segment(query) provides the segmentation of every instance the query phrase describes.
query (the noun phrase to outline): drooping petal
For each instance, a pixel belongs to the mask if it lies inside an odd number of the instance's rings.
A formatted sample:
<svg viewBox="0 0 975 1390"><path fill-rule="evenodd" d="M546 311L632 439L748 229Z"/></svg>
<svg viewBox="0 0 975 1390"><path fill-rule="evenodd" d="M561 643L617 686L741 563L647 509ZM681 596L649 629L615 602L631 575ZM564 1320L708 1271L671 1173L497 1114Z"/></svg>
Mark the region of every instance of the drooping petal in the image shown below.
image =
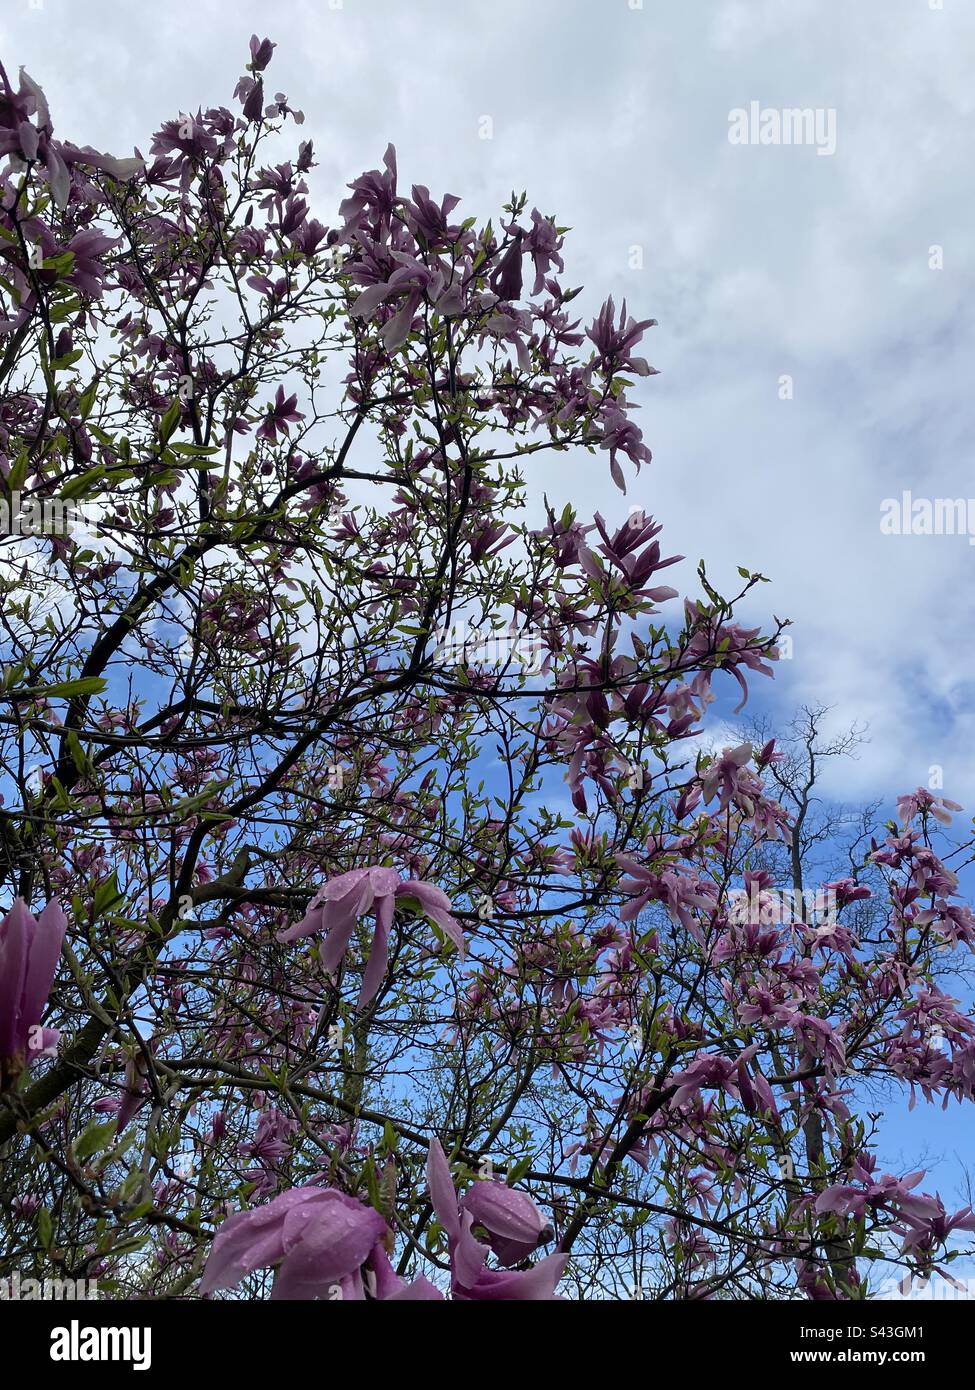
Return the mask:
<svg viewBox="0 0 975 1390"><path fill-rule="evenodd" d="M469 1212L462 1212L460 1218L460 1232L451 1249L453 1284L454 1290L465 1290L473 1287L482 1276L487 1256L487 1247L477 1240L472 1233L473 1219Z"/></svg>
<svg viewBox="0 0 975 1390"><path fill-rule="evenodd" d="M461 958L466 955L466 941L461 927L451 914L451 901L439 887L421 880L405 880L396 889L396 897L417 903L420 909L430 920L434 921L455 945Z"/></svg>
<svg viewBox="0 0 975 1390"><path fill-rule="evenodd" d="M322 932L324 924L323 919L324 905L313 900L302 919L296 924L276 934L276 938L279 942L288 943Z"/></svg>
<svg viewBox="0 0 975 1390"><path fill-rule="evenodd" d="M386 351L392 353L398 350L407 340L416 310L418 297L411 292L407 297L402 307L387 323L384 327L381 334Z"/></svg>
<svg viewBox="0 0 975 1390"><path fill-rule="evenodd" d="M350 943L356 925L357 915L351 912L344 912L340 915L336 913L330 922L327 922L328 932L325 942L320 951L320 958L323 969L330 974L336 970L341 962Z"/></svg>
<svg viewBox="0 0 975 1390"><path fill-rule="evenodd" d="M395 1273L385 1250L380 1243L374 1247L370 1260L374 1282L373 1292L376 1299L383 1301L443 1301L444 1295L422 1274L408 1284Z"/></svg>
<svg viewBox="0 0 975 1390"><path fill-rule="evenodd" d="M383 282L377 282L363 290L352 306L350 312L353 317L368 317L372 315L380 304L394 291L395 287Z"/></svg>
<svg viewBox="0 0 975 1390"><path fill-rule="evenodd" d="M564 1273L569 1255L557 1253L544 1258L528 1271L484 1271L472 1289L468 1292L467 1297L472 1300L553 1301L557 1297L555 1290Z"/></svg>
<svg viewBox="0 0 975 1390"><path fill-rule="evenodd" d="M23 1012L25 1026L29 1027L39 1022L52 985L67 926L67 921L56 898L52 899L41 913L34 931L27 966L23 998Z"/></svg>
<svg viewBox="0 0 975 1390"><path fill-rule="evenodd" d="M392 895L379 898L376 907L376 929L368 962L364 972L357 1007L360 1010L371 1001L379 989L387 968L389 935L393 920L395 903Z"/></svg>
<svg viewBox="0 0 975 1390"><path fill-rule="evenodd" d="M428 1191L437 1220L450 1239L459 1239L461 1228L457 1200L449 1165L439 1141L434 1137L430 1141L426 1172Z"/></svg>
<svg viewBox="0 0 975 1390"><path fill-rule="evenodd" d="M22 899L17 897L0 926L0 1059L14 1057L24 1050L26 1039L22 1023L22 1001L32 935L35 929L34 920Z"/></svg>
<svg viewBox="0 0 975 1390"><path fill-rule="evenodd" d="M444 1301L444 1295L424 1275L419 1275L416 1279L396 1292L387 1295L388 1301Z"/></svg>

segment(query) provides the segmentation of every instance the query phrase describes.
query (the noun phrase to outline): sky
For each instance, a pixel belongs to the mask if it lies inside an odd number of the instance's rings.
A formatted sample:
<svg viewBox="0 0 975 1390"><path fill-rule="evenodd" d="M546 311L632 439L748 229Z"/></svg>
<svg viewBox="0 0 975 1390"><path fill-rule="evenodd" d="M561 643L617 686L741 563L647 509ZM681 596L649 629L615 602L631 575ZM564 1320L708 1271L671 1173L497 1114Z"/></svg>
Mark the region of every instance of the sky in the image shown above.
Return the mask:
<svg viewBox="0 0 975 1390"><path fill-rule="evenodd" d="M695 566L702 556L719 591L732 592L739 564L768 577L743 611L754 623L791 618L792 653L749 708L784 722L801 702L829 705L833 726L866 725L869 739L855 762L837 765L829 791L849 802L884 799L942 778L944 793L975 813L975 649L966 641L973 619L975 548L967 535L883 534L884 499L975 499L972 448L975 427L972 208L975 4L965 0L515 0L281 0L170 0L149 5L90 0L2 0L0 54L12 75L21 63L46 91L58 136L121 156L148 149L153 129L182 111L232 102L252 31L277 42L267 84L303 110L319 163L310 180L314 215L333 224L345 184L396 144L401 181L462 197L460 216L495 217L513 188L571 230L562 253L587 323L608 293L657 323L641 349L660 373L631 391L654 460L621 496L610 482L605 455L556 456L529 471L530 506L538 511L542 494L619 522L638 504L664 524L663 544L688 558L667 582L696 593ZM804 107L821 114L819 143L731 143L753 102L761 113ZM930 1120L930 1145L944 1154L962 1143L957 1122Z"/></svg>

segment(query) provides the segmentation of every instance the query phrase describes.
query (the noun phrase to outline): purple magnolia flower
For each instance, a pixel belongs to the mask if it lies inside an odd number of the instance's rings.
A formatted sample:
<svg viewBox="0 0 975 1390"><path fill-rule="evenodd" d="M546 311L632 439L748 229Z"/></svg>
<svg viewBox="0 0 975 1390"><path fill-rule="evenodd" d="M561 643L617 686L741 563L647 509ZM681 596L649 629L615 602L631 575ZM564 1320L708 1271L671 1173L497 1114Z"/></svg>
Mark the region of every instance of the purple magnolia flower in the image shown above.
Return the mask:
<svg viewBox="0 0 975 1390"><path fill-rule="evenodd" d="M89 146L77 146L63 141L60 145L60 154L67 165L86 165L108 173L123 182L145 171L145 162L141 157L119 158L98 152Z"/></svg>
<svg viewBox="0 0 975 1390"><path fill-rule="evenodd" d="M888 1173L876 1180L868 1180L862 1187L849 1184L837 1184L824 1189L815 1200L814 1207L817 1214L833 1213L861 1218L868 1209L884 1208L889 1205L902 1206L911 1196L911 1189L915 1188L925 1175L925 1170L919 1170L900 1178ZM934 1201L921 1194L921 1200L931 1204L923 1210L926 1216L937 1210ZM915 1216L920 1215L920 1209L916 1207L912 1210ZM872 1178L872 1174L866 1174L866 1178Z"/></svg>
<svg viewBox="0 0 975 1390"><path fill-rule="evenodd" d="M40 1021L53 981L67 925L66 920L56 899L51 900L36 921L22 899L18 897L0 925L0 1090L8 1088L37 1055L50 1051L56 1044L59 1036L56 1030L40 1028Z"/></svg>
<svg viewBox="0 0 975 1390"><path fill-rule="evenodd" d="M117 1110L117 1132L120 1136L140 1108L149 1094L148 1077L148 1064L145 1056L141 1050L126 1061L124 1090Z"/></svg>
<svg viewBox="0 0 975 1390"><path fill-rule="evenodd" d="M308 1185L282 1193L265 1205L229 1216L216 1234L200 1286L201 1295L231 1288L257 1269L276 1267L271 1299L341 1298L354 1300L439 1301L444 1296L422 1275L408 1285L396 1275L388 1258L390 1231L381 1214L339 1190ZM484 1269L487 1248L470 1234L475 1219L490 1231L508 1263L525 1257L548 1234L543 1218L527 1197L495 1183L480 1183L465 1199L463 1212L458 1204L447 1161L437 1140L431 1141L427 1170L429 1191L438 1221L447 1233L451 1254L454 1297L466 1300L552 1300L569 1256L553 1254L526 1271Z"/></svg>
<svg viewBox="0 0 975 1390"><path fill-rule="evenodd" d="M502 258L491 280L491 288L502 301L513 301L521 298L523 285L522 262L523 253L522 248L523 232L518 228L510 246Z"/></svg>
<svg viewBox="0 0 975 1390"><path fill-rule="evenodd" d="M945 1243L955 1230L975 1232L975 1213L969 1205L951 1215L948 1214L939 1195L930 1198L924 1194L906 1197L900 1202L899 1213L907 1224L897 1228L905 1237L902 1246L902 1253L917 1252L924 1254Z"/></svg>
<svg viewBox="0 0 975 1390"><path fill-rule="evenodd" d="M378 1212L336 1189L305 1186L282 1193L266 1205L228 1217L216 1235L200 1287L202 1295L231 1287L258 1268L277 1267L271 1295L274 1300L312 1300L320 1298L362 1301L367 1297L383 1301L442 1301L443 1295L422 1275L408 1285L394 1273L383 1244L391 1232Z"/></svg>
<svg viewBox="0 0 975 1390"><path fill-rule="evenodd" d="M462 305L462 298L459 303L455 286L445 293L444 273L430 271L419 261L405 253L395 253L400 266L387 278L374 280L360 293L351 308L352 317L370 318L381 305L392 297L402 300L400 306L380 330L384 346L389 353L399 349L406 341L412 328L413 320L425 294L438 303L445 313L458 312Z"/></svg>
<svg viewBox="0 0 975 1390"><path fill-rule="evenodd" d="M264 92L262 79L258 80L252 84L243 104L242 113L245 119L249 121L258 121L263 113L264 105Z"/></svg>
<svg viewBox="0 0 975 1390"><path fill-rule="evenodd" d="M105 252L117 245L118 239L111 239L94 229L87 229L76 234L66 245L75 258L68 279L85 294L95 298L100 297L107 270L101 259Z"/></svg>
<svg viewBox="0 0 975 1390"><path fill-rule="evenodd" d="M645 330L656 325L656 321L652 319L639 322L628 316L625 299L622 305L618 325L615 321L615 305L611 296L603 305L598 316L587 331L587 335L596 347L600 360L615 371L626 370L642 376L657 374L643 358L633 358L629 351L641 341Z"/></svg>
<svg viewBox="0 0 975 1390"><path fill-rule="evenodd" d="M120 1096L102 1099L96 1103L94 1108L101 1113L115 1112L117 1116L117 1135L122 1133L150 1096L151 1090L149 1079L150 1060L157 1047L157 1040L149 1037L134 1053L126 1058L122 1091Z"/></svg>
<svg viewBox="0 0 975 1390"><path fill-rule="evenodd" d="M274 402L268 409L268 413L257 431L257 438L266 439L273 444L277 441L278 432L285 436L289 435L289 425L304 419L304 415L296 409L297 395L293 394L286 399L283 386L278 386Z"/></svg>
<svg viewBox="0 0 975 1390"><path fill-rule="evenodd" d="M393 210L397 202L397 165L395 148L390 142L384 155L384 171L374 170L364 173L348 186L352 191L352 196L341 203L338 213L346 224L346 236L368 223L375 235L389 227Z"/></svg>
<svg viewBox="0 0 975 1390"><path fill-rule="evenodd" d="M198 110L195 116L191 114L164 122L154 136L149 150L152 155L180 154L195 160L216 155L218 148L218 142L204 121L202 111Z"/></svg>
<svg viewBox="0 0 975 1390"><path fill-rule="evenodd" d="M467 1201L458 1203L448 1163L439 1142L434 1138L430 1143L427 1170L428 1190L437 1220L447 1235L451 1261L453 1298L467 1301L501 1300L510 1301L552 1301L557 1297L555 1290L568 1262L568 1255L559 1253L548 1256L526 1271L485 1269L488 1248L472 1235L475 1218L482 1225L484 1213L499 1229L497 1235L507 1256L512 1254L512 1242L524 1244L541 1218L539 1214L529 1222L523 1204L510 1202L502 1215L502 1200L495 1195L481 1198L468 1194L475 1209L481 1209L476 1218Z"/></svg>
<svg viewBox="0 0 975 1390"><path fill-rule="evenodd" d="M462 958L467 951L462 929L451 914L449 898L436 886L417 880L403 880L395 870L379 866L351 870L328 881L312 900L304 917L300 922L278 934L277 940L288 943L323 931L328 934L320 955L323 968L330 973L338 968L350 944L357 920L374 909L376 926L371 952L363 977L357 1008L361 1008L374 997L384 977L388 960L388 943L397 901L413 906L439 926L456 947Z"/></svg>
<svg viewBox="0 0 975 1390"><path fill-rule="evenodd" d="M924 1259L930 1258L933 1250L947 1241L954 1231L975 1231L975 1214L969 1205L949 1216L939 1195L913 1191L925 1175L924 1169L899 1178L888 1173L876 1180L871 1169L873 1163L862 1160L855 1165L856 1174L864 1180L864 1185L838 1184L825 1189L814 1202L816 1214L834 1213L859 1219L869 1210L886 1209L899 1219L892 1229L904 1237L901 1254L911 1253Z"/></svg>
<svg viewBox="0 0 975 1390"><path fill-rule="evenodd" d="M448 194L439 206L431 197L428 188L424 185L413 185L412 190L413 203L407 203L407 210L411 224L417 233L422 236L429 247L455 241L460 233L460 227L448 225L447 218L460 201L458 197Z"/></svg>
<svg viewBox="0 0 975 1390"><path fill-rule="evenodd" d="M599 418L604 430L599 442L599 447L610 452L610 472L616 485L625 493L625 481L617 456L620 452L624 453L639 470L641 462L652 463L652 453L643 442L642 430L628 417L627 411L631 409L622 391L616 399L607 399L601 407Z"/></svg>
<svg viewBox="0 0 975 1390"><path fill-rule="evenodd" d="M525 248L531 254L536 273L536 278L532 291L532 295L537 295L545 283L545 279L553 263L560 271L564 271L564 262L559 252L562 241L553 222L543 217L537 208L533 208L531 216L533 225L525 240Z"/></svg>
<svg viewBox="0 0 975 1390"><path fill-rule="evenodd" d="M266 38L259 40L256 34L252 34L249 45L251 57L250 67L254 72L263 71L268 66L274 50L277 45Z"/></svg>
<svg viewBox="0 0 975 1390"><path fill-rule="evenodd" d="M467 1190L460 1202L460 1208L472 1216L475 1224L484 1228L488 1233L492 1250L503 1265L512 1266L526 1259L539 1245L551 1239L553 1234L550 1224L527 1195L500 1182L480 1180Z"/></svg>
<svg viewBox="0 0 975 1390"><path fill-rule="evenodd" d="M963 809L960 804L941 796L935 795L924 788L919 788L912 794L905 794L897 798L897 812L901 826L906 827L918 816L925 811L929 812L937 821L946 826L951 823L951 812L958 812Z"/></svg>
<svg viewBox="0 0 975 1390"><path fill-rule="evenodd" d="M742 781L742 770L752 758L753 750L752 745L746 742L733 749L725 748L720 756L715 758L702 778L701 782L705 803L710 802L720 789L719 813L726 809L739 789Z"/></svg>
<svg viewBox="0 0 975 1390"><path fill-rule="evenodd" d="M344 1297L362 1298L360 1270L375 1246L389 1233L385 1221L376 1211L337 1190L306 1186L283 1192L266 1205L228 1217L216 1235L199 1290L204 1294L231 1287L256 1269L278 1266L271 1297L275 1299L311 1299L329 1296L332 1286L340 1286Z"/></svg>

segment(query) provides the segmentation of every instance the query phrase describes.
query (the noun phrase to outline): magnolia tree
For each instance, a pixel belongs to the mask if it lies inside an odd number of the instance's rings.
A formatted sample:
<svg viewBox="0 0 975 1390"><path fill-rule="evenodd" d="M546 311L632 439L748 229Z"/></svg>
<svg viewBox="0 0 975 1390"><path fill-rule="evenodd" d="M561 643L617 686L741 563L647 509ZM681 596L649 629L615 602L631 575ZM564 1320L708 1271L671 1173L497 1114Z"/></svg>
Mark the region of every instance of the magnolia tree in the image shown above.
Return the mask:
<svg viewBox="0 0 975 1390"><path fill-rule="evenodd" d="M701 753L707 710L723 683L771 675L777 639L735 616L761 577L747 572L725 598L700 568L694 594L668 587L659 524L636 507L621 527L579 517L565 495L527 513L535 456L554 450L566 466L624 484L650 460L627 393L653 370L637 349L651 323L607 302L586 327L562 278L564 228L516 195L490 220L461 216L456 197L400 185L393 146L322 224L307 201L315 150L292 131L304 118L266 79L274 44L255 37L231 106L174 115L131 160L58 140L42 88L24 71L0 93L0 466L3 482L0 862L6 913L0 933L0 1273L95 1280L106 1295L517 1300L580 1296L865 1298L880 1258L924 1274L962 1252L975 1217L923 1189L923 1175L879 1172L865 1096L878 1083L946 1104L975 1096L975 1023L933 979L946 949L972 950L975 922L935 844L953 805L926 791L907 797L846 877L787 897L791 813L777 799L775 742Z"/></svg>

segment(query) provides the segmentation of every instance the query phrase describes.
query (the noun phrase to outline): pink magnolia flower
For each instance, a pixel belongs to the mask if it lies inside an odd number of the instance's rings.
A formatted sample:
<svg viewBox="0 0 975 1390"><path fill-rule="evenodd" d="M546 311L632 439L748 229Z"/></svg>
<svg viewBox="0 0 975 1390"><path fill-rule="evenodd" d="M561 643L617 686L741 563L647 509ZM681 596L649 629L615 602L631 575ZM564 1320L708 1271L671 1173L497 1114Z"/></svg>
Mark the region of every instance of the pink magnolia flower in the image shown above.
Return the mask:
<svg viewBox="0 0 975 1390"><path fill-rule="evenodd" d="M268 66L274 50L277 45L266 38L258 39L257 34L252 34L249 45L251 57L250 67L254 72L262 71Z"/></svg>
<svg viewBox="0 0 975 1390"><path fill-rule="evenodd" d="M305 418L303 414L296 409L297 401L297 394L285 397L284 386L279 386L273 403L268 409L266 416L257 431L256 437L266 439L272 443L276 442L279 433L286 436L290 433L289 426Z"/></svg>
<svg viewBox="0 0 975 1390"><path fill-rule="evenodd" d="M67 924L56 898L49 902L37 921L19 896L0 925L0 1090L7 1088L34 1058L56 1046L59 1034L56 1030L39 1028L40 1021L53 981Z"/></svg>
<svg viewBox="0 0 975 1390"><path fill-rule="evenodd" d="M475 1224L484 1228L488 1232L491 1248L501 1263L506 1266L516 1265L531 1255L538 1245L552 1238L553 1230L543 1215L527 1195L500 1182L481 1180L468 1189L459 1202L460 1209L472 1216Z"/></svg>
<svg viewBox="0 0 975 1390"><path fill-rule="evenodd" d="M905 1198L900 1204L899 1214L904 1218L905 1225L898 1228L905 1237L902 1246L902 1253L917 1252L921 1254L930 1253L934 1247L944 1244L955 1230L975 1232L975 1213L969 1205L949 1216L939 1195L928 1197L923 1193L917 1196Z"/></svg>
<svg viewBox="0 0 975 1390"><path fill-rule="evenodd" d="M753 752L752 744L746 742L733 749L725 748L720 757L715 758L701 779L704 801L708 804L720 789L719 811L724 811L743 785L746 790L750 790L748 783L748 775L742 776L742 770L752 758Z"/></svg>
<svg viewBox="0 0 975 1390"><path fill-rule="evenodd" d="M975 1213L969 1205L949 1216L939 1195L912 1191L925 1175L922 1169L899 1179L889 1173L874 1181L871 1161L864 1160L856 1165L857 1174L865 1180L864 1185L838 1184L824 1190L814 1202L817 1214L834 1213L860 1218L867 1210L886 1209L899 1219L893 1229L903 1236L902 1254L913 1254L923 1260L930 1258L935 1248L944 1245L955 1231L975 1232Z"/></svg>
<svg viewBox="0 0 975 1390"><path fill-rule="evenodd" d="M336 970L349 947L358 919L374 909L376 929L357 1004L360 1009L375 996L384 977L388 960L388 943L396 904L400 903L418 910L439 926L456 947L461 958L466 954L466 945L462 930L450 912L451 904L446 895L434 885L418 880L403 880L395 870L379 866L352 870L329 880L311 901L304 917L300 922L278 934L278 940L288 943L321 932L328 933L320 955L323 968L330 973Z"/></svg>
<svg viewBox="0 0 975 1390"><path fill-rule="evenodd" d="M541 1231L542 1217L537 1213L529 1223L523 1203L508 1203L502 1213L502 1200L497 1195L479 1200L475 1195L459 1204L447 1160L438 1141L434 1138L430 1143L427 1167L428 1190L437 1220L447 1235L451 1261L453 1298L467 1301L499 1300L510 1301L553 1301L556 1297L555 1290L568 1262L568 1254L557 1253L544 1258L527 1271L494 1271L485 1268L488 1249L471 1234L475 1216L470 1207L480 1212L476 1218L480 1224L485 1213L498 1229L495 1233L507 1255L512 1255L510 1241L531 1238L525 1234L536 1227Z"/></svg>
<svg viewBox="0 0 975 1390"><path fill-rule="evenodd" d="M199 1290L204 1294L232 1287L259 1268L278 1266L271 1299L311 1299L329 1296L333 1286L340 1286L343 1297L362 1298L360 1268L389 1230L378 1212L334 1189L305 1186L286 1191L263 1206L231 1215L221 1226L215 1238Z"/></svg>
<svg viewBox="0 0 975 1390"><path fill-rule="evenodd" d="M273 1300L312 1300L320 1298L359 1301L369 1298L384 1301L441 1301L444 1295L422 1275L409 1284L395 1274L384 1247L391 1234L380 1213L336 1189L308 1185L284 1192L265 1205L234 1214L225 1221L215 1238L199 1289L203 1295L232 1287L258 1268L277 1268L271 1294Z"/></svg>
<svg viewBox="0 0 975 1390"><path fill-rule="evenodd" d="M675 1108L694 1099L697 1093L704 1088L722 1090L734 1097L739 1096L743 1080L747 1099L753 1102L746 1108L754 1108L752 1079L747 1070L747 1064L758 1050L758 1045L754 1044L740 1054L738 1059L734 1060L712 1053L702 1053L686 1068L671 1075L670 1082L677 1087L671 1101Z"/></svg>
<svg viewBox="0 0 975 1390"><path fill-rule="evenodd" d="M869 1209L892 1206L901 1207L905 1202L919 1200L911 1197L911 1190L924 1178L925 1170L919 1170L900 1179L889 1173L871 1182L872 1173L861 1173L867 1180L863 1186L848 1184L837 1184L827 1188L816 1198L815 1207L816 1214L833 1213L859 1218ZM922 1195L920 1200L924 1202L932 1201Z"/></svg>
<svg viewBox="0 0 975 1390"><path fill-rule="evenodd" d="M673 917L692 933L695 929L690 909L697 908L707 915L715 910L717 903L716 891L713 885L701 879L695 871L680 864L668 865L659 873L628 855L616 854L616 863L629 875L620 881L620 891L628 897L620 911L620 921L628 922L636 919L650 901L660 901L665 903Z"/></svg>
<svg viewBox="0 0 975 1390"><path fill-rule="evenodd" d="M148 1061L144 1052L140 1050L126 1060L124 1090L117 1110L117 1134L121 1134L141 1107L149 1093L148 1074ZM152 1049L151 1040L148 1047Z"/></svg>
<svg viewBox="0 0 975 1390"><path fill-rule="evenodd" d="M926 811L942 824L948 826L951 822L951 812L958 812L963 809L960 804L941 796L935 795L924 788L919 788L912 794L905 794L897 798L897 811L901 826L905 827L923 811Z"/></svg>

